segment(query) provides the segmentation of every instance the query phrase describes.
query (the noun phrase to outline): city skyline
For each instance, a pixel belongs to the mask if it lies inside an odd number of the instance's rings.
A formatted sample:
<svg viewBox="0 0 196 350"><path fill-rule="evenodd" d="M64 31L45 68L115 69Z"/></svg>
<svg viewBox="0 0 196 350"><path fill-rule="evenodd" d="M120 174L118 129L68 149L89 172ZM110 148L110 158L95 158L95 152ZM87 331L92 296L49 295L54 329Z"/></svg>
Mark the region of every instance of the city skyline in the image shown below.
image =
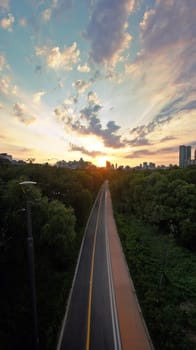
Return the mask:
<svg viewBox="0 0 196 350"><path fill-rule="evenodd" d="M35 158L38 163L53 162L64 159L69 160L82 158L99 166L104 165L107 160L113 163L134 166L144 162L153 162L158 165L178 164L179 152L179 145L190 145L196 149L195 52L196 41L195 16L195 0L184 1L135 0L84 0L80 2L72 0L60 0L20 1L20 7L15 0L0 0L0 118L1 122L0 139L0 152L11 154L17 159Z"/></svg>

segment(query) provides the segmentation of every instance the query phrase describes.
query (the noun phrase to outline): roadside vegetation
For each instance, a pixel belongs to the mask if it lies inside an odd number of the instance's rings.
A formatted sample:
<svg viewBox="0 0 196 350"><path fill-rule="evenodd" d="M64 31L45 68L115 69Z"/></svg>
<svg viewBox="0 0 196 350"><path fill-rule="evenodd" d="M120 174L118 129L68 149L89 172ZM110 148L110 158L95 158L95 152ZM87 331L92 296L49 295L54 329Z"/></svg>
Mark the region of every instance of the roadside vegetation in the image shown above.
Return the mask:
<svg viewBox="0 0 196 350"><path fill-rule="evenodd" d="M22 350L33 350L32 334L31 293L30 295L27 250L27 238L26 199L18 182L27 180L36 181L37 185L32 187L30 192L32 209L32 225L34 241L37 299L40 345L40 350L56 350L57 339L65 309L66 302L71 285L77 257L84 230L89 213L99 188L104 180L104 172L95 169L83 170L74 170L51 167L46 165L37 165L29 164L22 166L15 166L7 164L1 164L0 169L0 311L0 339L1 349L8 350L15 348Z"/></svg>
<svg viewBox="0 0 196 350"><path fill-rule="evenodd" d="M140 173L128 172L116 172L111 178L111 188L116 220L119 233L128 265L137 293L140 304L153 342L156 350L185 350L196 349L196 225L196 169L191 168L187 169L173 169L166 171L149 171Z"/></svg>
<svg viewBox="0 0 196 350"><path fill-rule="evenodd" d="M0 328L0 342L2 350L10 350L15 348L32 350L32 328L27 249L26 199L18 182L27 180L36 181L37 185L31 188L32 218L34 243L40 346L40 350L55 350L59 332L82 238L89 213L98 191L105 179L109 179L116 219L120 236L132 278L134 282L141 307L156 350L196 350L196 242L196 168L161 170L136 172L132 170L80 169L73 170L42 165L28 164L19 166L2 163L0 167Z"/></svg>

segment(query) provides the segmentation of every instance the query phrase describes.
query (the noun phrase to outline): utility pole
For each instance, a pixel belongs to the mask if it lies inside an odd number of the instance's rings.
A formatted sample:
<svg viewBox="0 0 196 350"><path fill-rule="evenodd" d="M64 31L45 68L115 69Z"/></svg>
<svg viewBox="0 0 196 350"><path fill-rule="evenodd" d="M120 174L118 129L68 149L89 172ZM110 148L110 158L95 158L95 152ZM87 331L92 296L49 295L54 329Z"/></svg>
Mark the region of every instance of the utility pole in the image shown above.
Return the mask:
<svg viewBox="0 0 196 350"><path fill-rule="evenodd" d="M37 310L36 289L35 271L34 254L34 243L32 231L32 226L31 205L31 200L29 196L30 187L28 186L34 185L37 183L35 182L29 181L25 181L20 183L21 186L26 198L26 202L27 222L27 242L28 260L29 278L30 284L31 298L32 310L33 332L33 337L34 349L37 350L39 349L39 342L38 323Z"/></svg>

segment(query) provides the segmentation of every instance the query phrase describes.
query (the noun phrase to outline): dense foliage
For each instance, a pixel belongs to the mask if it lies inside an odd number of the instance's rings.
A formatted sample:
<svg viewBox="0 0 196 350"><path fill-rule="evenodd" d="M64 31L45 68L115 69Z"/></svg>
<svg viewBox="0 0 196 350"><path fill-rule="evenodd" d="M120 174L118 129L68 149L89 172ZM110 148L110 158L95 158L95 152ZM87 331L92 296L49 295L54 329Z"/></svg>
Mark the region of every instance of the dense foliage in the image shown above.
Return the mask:
<svg viewBox="0 0 196 350"><path fill-rule="evenodd" d="M112 190L114 203L119 213L131 214L148 224L155 225L164 233L173 235L177 243L196 252L196 168L189 168L187 169L173 169L161 171L131 172L126 173L122 172L115 173L112 180Z"/></svg>
<svg viewBox="0 0 196 350"><path fill-rule="evenodd" d="M27 249L26 196L18 183L25 180L37 181L37 186L32 186L29 193L32 209L32 217L34 244L40 345L41 350L55 350L59 330L65 310L65 306L72 280L76 261L87 218L91 207L100 186L107 177L110 181L110 185L119 232L143 312L155 346L156 350L187 350L196 348L195 336L196 320L195 306L196 302L196 260L195 256L196 246L196 168L146 171L137 172L133 170L125 171L121 170L87 169L74 170L31 164L16 166L8 164L0 164L0 333L0 342L2 350L10 350L14 348L33 350L32 339L32 324Z"/></svg>
<svg viewBox="0 0 196 350"><path fill-rule="evenodd" d="M127 172L118 171L112 174L110 181L118 229L131 275L134 281L140 304L156 350L185 350L196 349L196 259L195 255L196 247L196 168L172 169L167 171Z"/></svg>
<svg viewBox="0 0 196 350"><path fill-rule="evenodd" d="M32 220L34 243L38 313L40 344L40 349L55 349L57 338L65 308L67 296L69 292L81 239L89 212L97 192L104 179L104 171L93 170L72 170L31 164L22 166L15 166L3 163L0 167L0 289L0 342L2 350L9 350L15 348L29 350L33 349L32 340L32 332L31 301L29 281L27 246L26 196L18 183L25 180L37 181L37 186L31 186L29 193L32 210Z"/></svg>

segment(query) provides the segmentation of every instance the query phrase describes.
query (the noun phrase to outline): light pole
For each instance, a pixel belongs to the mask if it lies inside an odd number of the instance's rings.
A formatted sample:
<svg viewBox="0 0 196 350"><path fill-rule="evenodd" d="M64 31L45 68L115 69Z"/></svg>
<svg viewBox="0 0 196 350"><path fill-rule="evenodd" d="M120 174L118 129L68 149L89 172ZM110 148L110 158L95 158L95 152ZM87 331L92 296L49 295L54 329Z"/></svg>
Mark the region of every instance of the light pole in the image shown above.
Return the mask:
<svg viewBox="0 0 196 350"><path fill-rule="evenodd" d="M31 296L32 307L33 329L33 335L34 349L37 350L39 349L39 341L38 324L37 311L36 290L35 272L34 255L34 245L32 231L32 227L31 206L31 199L29 195L30 193L31 186L36 184L36 182L30 181L24 181L19 183L21 186L23 192L24 192L26 199L27 224L27 240L28 258L29 278L30 282Z"/></svg>

